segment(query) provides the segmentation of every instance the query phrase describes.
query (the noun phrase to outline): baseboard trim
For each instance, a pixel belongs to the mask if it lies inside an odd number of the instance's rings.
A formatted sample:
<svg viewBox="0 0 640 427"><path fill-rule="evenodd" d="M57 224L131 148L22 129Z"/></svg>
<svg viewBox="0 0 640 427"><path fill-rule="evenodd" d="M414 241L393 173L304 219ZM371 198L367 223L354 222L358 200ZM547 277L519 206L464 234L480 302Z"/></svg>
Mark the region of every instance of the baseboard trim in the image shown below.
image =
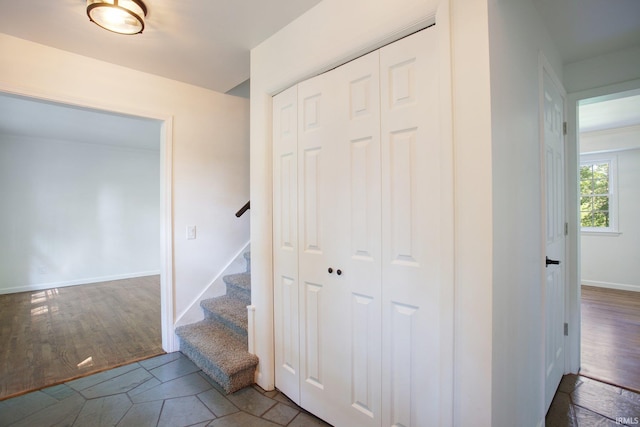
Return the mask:
<svg viewBox="0 0 640 427"><path fill-rule="evenodd" d="M4 294L24 292L39 291L48 289L82 285L118 280L142 277L161 274L159 270L155 270L153 271L147 271L114 275L77 279L66 281L51 282L47 283L19 286L0 289L0 294Z"/></svg>
<svg viewBox="0 0 640 427"><path fill-rule="evenodd" d="M640 286L633 285L627 284L622 284L609 282L582 280L582 285L592 286L597 287L613 289L629 291L640 292Z"/></svg>

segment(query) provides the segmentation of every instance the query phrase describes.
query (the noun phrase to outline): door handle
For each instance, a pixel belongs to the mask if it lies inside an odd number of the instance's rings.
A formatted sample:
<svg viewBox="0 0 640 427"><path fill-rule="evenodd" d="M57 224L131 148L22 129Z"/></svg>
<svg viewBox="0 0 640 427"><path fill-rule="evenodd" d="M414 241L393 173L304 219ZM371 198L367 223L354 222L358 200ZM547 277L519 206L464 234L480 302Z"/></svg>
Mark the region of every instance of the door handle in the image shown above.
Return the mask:
<svg viewBox="0 0 640 427"><path fill-rule="evenodd" d="M562 262L558 260L553 260L549 258L548 259L548 255L546 258L546 263L545 267L547 267L551 264L554 265L558 265Z"/></svg>

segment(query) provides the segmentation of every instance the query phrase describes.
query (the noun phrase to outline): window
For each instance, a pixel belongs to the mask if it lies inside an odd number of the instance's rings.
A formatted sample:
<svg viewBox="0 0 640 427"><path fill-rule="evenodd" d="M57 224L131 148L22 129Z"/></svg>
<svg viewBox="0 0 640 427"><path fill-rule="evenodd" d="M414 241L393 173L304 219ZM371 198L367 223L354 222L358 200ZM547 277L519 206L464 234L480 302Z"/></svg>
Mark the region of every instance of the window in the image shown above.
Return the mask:
<svg viewBox="0 0 640 427"><path fill-rule="evenodd" d="M617 232L617 206L615 195L616 158L611 156L606 157L590 155L581 155L580 174L580 216L582 231L591 232Z"/></svg>

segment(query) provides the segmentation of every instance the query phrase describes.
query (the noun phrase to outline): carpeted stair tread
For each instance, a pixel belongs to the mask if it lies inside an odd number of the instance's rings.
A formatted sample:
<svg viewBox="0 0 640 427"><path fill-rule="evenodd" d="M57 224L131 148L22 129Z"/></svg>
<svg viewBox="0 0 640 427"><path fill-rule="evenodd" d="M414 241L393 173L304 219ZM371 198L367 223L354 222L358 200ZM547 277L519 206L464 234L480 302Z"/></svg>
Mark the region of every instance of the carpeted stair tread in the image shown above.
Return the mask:
<svg viewBox="0 0 640 427"><path fill-rule="evenodd" d="M226 326L243 337L247 337L247 304L243 301L228 295L224 295L219 297L203 300L200 304L204 311L206 318L219 322Z"/></svg>
<svg viewBox="0 0 640 427"><path fill-rule="evenodd" d="M239 337L221 324L206 319L197 323L178 327L175 332L180 338L180 350L224 389L227 393L231 393L254 383L255 368L259 362L257 356L248 353L246 339Z"/></svg>
<svg viewBox="0 0 640 427"><path fill-rule="evenodd" d="M245 290L250 291L251 287L251 273L247 272L232 274L224 276L224 281L227 285L236 287Z"/></svg>
<svg viewBox="0 0 640 427"><path fill-rule="evenodd" d="M242 273L232 274L223 277L227 290L227 295L237 298L249 304L251 299L251 273L247 272Z"/></svg>
<svg viewBox="0 0 640 427"><path fill-rule="evenodd" d="M247 338L247 307L251 302L251 255L249 251L243 255L247 264L246 272L228 275L223 277L226 287L226 295L202 301L200 304L205 314L205 320L197 323L183 326L176 328L176 333L180 338L180 350L228 393L232 393L254 383L255 370L258 363L258 357L248 353Z"/></svg>

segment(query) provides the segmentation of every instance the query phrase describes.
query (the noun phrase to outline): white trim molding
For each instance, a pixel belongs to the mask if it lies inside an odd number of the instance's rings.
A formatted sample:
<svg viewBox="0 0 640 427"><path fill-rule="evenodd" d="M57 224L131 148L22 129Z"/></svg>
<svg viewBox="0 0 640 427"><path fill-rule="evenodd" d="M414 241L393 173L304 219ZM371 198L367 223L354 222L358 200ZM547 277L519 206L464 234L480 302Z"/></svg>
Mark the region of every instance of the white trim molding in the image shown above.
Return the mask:
<svg viewBox="0 0 640 427"><path fill-rule="evenodd" d="M570 337L570 346L567 352L568 368L569 372L578 372L580 368L580 327L581 311L580 307L581 287L581 251L580 247L581 239L579 216L579 199L568 199L567 212L567 220L569 224L569 248L566 268L569 272L569 291L570 299L568 305L567 319L573 330L577 329L578 333ZM568 124L567 145L568 156L567 182L568 188L574 188L573 192L577 193L580 156L579 134L577 130L579 127L578 106L581 101L599 97L604 97L630 90L640 89L640 79L637 79L570 93L568 97L568 113L567 120Z"/></svg>
<svg viewBox="0 0 640 427"><path fill-rule="evenodd" d="M161 121L160 152L160 191L161 195L160 208L160 261L162 346L165 351L170 352L178 350L174 332L174 306L175 302L174 285L173 222L173 116L168 114L148 111L129 107L123 108L92 99L85 99L49 92L45 89L20 86L5 83L0 80L0 92L79 107L102 110L108 112L136 116Z"/></svg>
<svg viewBox="0 0 640 427"><path fill-rule="evenodd" d="M104 282L119 280L136 278L148 276L159 275L160 271L158 269L154 271L146 271L131 273L94 277L84 278L67 281L50 282L38 284L17 286L3 289L0 289L0 294L6 294L24 292L39 291L49 289L99 283Z"/></svg>
<svg viewBox="0 0 640 427"><path fill-rule="evenodd" d="M587 280L583 279L582 281L582 285L598 287L612 289L622 290L627 291L640 292L640 286L629 284L624 284L608 282Z"/></svg>

